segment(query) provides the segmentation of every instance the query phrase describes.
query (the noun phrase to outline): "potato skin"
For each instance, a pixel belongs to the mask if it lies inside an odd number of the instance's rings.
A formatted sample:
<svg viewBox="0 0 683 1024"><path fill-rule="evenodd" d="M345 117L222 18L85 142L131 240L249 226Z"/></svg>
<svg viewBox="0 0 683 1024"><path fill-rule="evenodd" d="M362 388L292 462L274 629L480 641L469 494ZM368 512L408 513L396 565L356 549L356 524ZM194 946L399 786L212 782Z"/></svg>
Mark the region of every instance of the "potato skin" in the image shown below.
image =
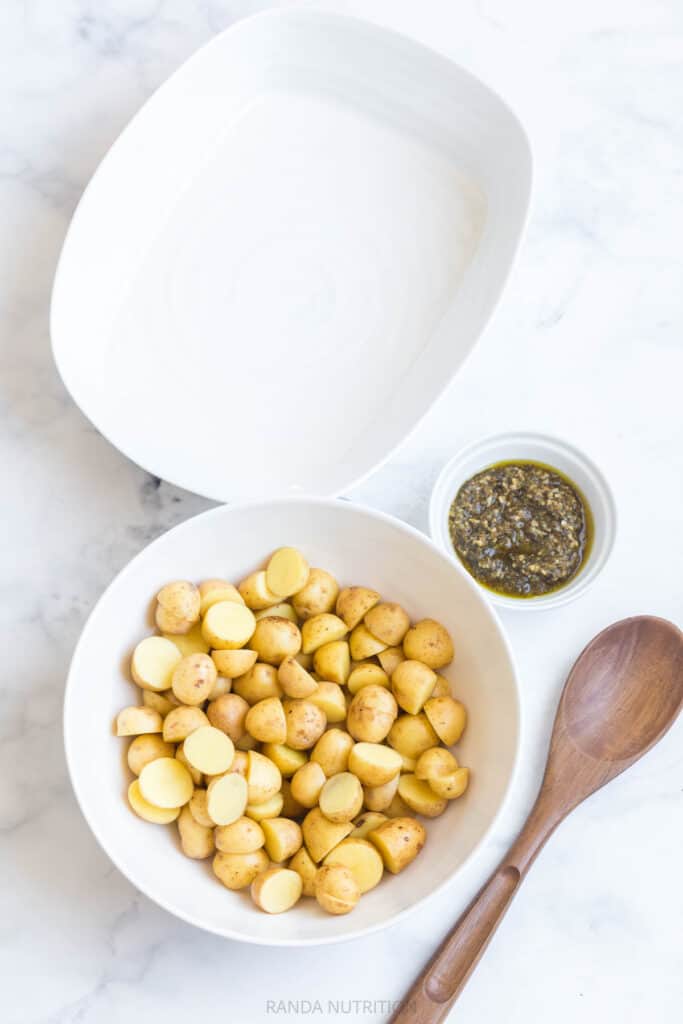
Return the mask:
<svg viewBox="0 0 683 1024"><path fill-rule="evenodd" d="M212 855L215 851L213 828L204 826L198 823L192 815L190 808L186 805L182 809L177 821L182 851L188 857L194 859L205 859Z"/></svg>
<svg viewBox="0 0 683 1024"><path fill-rule="evenodd" d="M303 621L316 615L330 612L334 610L339 591L339 587L335 578L328 572L319 568L311 568L307 582L304 587L292 597L292 604L299 618Z"/></svg>
<svg viewBox="0 0 683 1024"><path fill-rule="evenodd" d="M174 670L171 682L171 689L180 703L190 706L202 704L208 697L217 679L217 671L213 661L207 654L197 653L183 657Z"/></svg>
<svg viewBox="0 0 683 1024"><path fill-rule="evenodd" d="M303 839L311 858L314 862L319 862L340 842L353 830L352 822L334 823L329 821L318 807L314 807L305 817L302 826Z"/></svg>
<svg viewBox="0 0 683 1024"><path fill-rule="evenodd" d="M343 686L347 681L350 671L350 656L348 643L344 640L338 640L323 645L314 652L314 670L321 679Z"/></svg>
<svg viewBox="0 0 683 1024"><path fill-rule="evenodd" d="M295 870L300 876L302 880L302 895L307 896L314 896L314 883L318 868L315 863L311 858L306 848L302 846L292 858L289 864L290 870Z"/></svg>
<svg viewBox="0 0 683 1024"><path fill-rule="evenodd" d="M318 763L327 777L343 772L348 769L349 756L354 745L354 741L350 734L338 728L333 728L325 731L315 745L310 756L311 761Z"/></svg>
<svg viewBox="0 0 683 1024"><path fill-rule="evenodd" d="M334 614L328 613L323 613L309 618L303 623L301 632L302 638L302 650L304 654L312 654L320 647L328 643L343 639L346 635L348 630L343 620Z"/></svg>
<svg viewBox="0 0 683 1024"><path fill-rule="evenodd" d="M406 634L403 641L403 650L406 658L419 661L435 671L442 668L452 661L454 654L453 642L449 633L440 623L432 619L423 619L414 625Z"/></svg>
<svg viewBox="0 0 683 1024"><path fill-rule="evenodd" d="M137 776L144 766L151 761L159 757L174 757L174 748L172 744L164 741L159 734L142 734L133 738L128 748L127 755L127 762L130 769Z"/></svg>
<svg viewBox="0 0 683 1024"><path fill-rule="evenodd" d="M276 668L272 665L257 661L252 668L233 682L233 691L252 705L269 697L282 697L282 689L278 681L278 673Z"/></svg>
<svg viewBox="0 0 683 1024"><path fill-rule="evenodd" d="M210 724L206 714L198 707L179 706L168 713L163 722L163 738L167 742L181 743L196 729Z"/></svg>
<svg viewBox="0 0 683 1024"><path fill-rule="evenodd" d="M233 743L237 743L244 735L246 731L246 718L250 709L248 703L242 697L235 693L225 694L209 704L206 712L209 723L222 731L232 739Z"/></svg>
<svg viewBox="0 0 683 1024"><path fill-rule="evenodd" d="M409 616L401 606L393 602L380 602L367 612L364 618L365 625L374 636L388 646L397 646L401 644L410 626Z"/></svg>
<svg viewBox="0 0 683 1024"><path fill-rule="evenodd" d="M417 715L404 714L397 718L390 730L387 738L389 745L406 757L416 759L425 751L431 747L438 746L439 739L423 711Z"/></svg>
<svg viewBox="0 0 683 1024"><path fill-rule="evenodd" d="M321 791L326 782L326 776L320 764L312 760L296 771L291 780L291 792L294 799L304 808L310 809L317 805Z"/></svg>
<svg viewBox="0 0 683 1024"><path fill-rule="evenodd" d="M192 624L199 619L201 602L198 588L191 581L173 581L161 588L157 595L158 604L163 607L168 614L179 620L185 620Z"/></svg>
<svg viewBox="0 0 683 1024"><path fill-rule="evenodd" d="M353 738L359 741L379 743L387 737L397 717L398 709L394 696L384 687L371 684L363 687L353 698L347 712L347 728Z"/></svg>
<svg viewBox="0 0 683 1024"><path fill-rule="evenodd" d="M324 731L326 724L325 714L317 707L308 700L296 700L288 699L283 702L287 725L286 744L296 750L306 750L314 746Z"/></svg>
<svg viewBox="0 0 683 1024"><path fill-rule="evenodd" d="M250 648L256 651L260 661L278 667L286 657L292 657L297 654L301 647L302 639L298 626L287 618L280 616L265 616L257 621L255 630L249 642Z"/></svg>
<svg viewBox="0 0 683 1024"><path fill-rule="evenodd" d="M269 863L268 856L262 848L250 853L240 854L230 854L219 851L215 855L212 863L214 874L225 887L232 890L238 890L250 886L256 876L261 872L267 870Z"/></svg>
<svg viewBox="0 0 683 1024"><path fill-rule="evenodd" d="M380 594L369 588L357 586L343 588L339 593L336 604L336 613L345 623L349 630L354 629L361 621L370 609L380 601Z"/></svg>
<svg viewBox="0 0 683 1024"><path fill-rule="evenodd" d="M214 835L217 850L227 853L240 854L253 853L265 846L265 835L260 824L246 817L242 817L229 825L216 827Z"/></svg>
<svg viewBox="0 0 683 1024"><path fill-rule="evenodd" d="M311 696L317 689L318 685L316 681L305 668L301 665L297 657L286 657L280 664L278 670L278 682L287 697L294 699L305 699Z"/></svg>
<svg viewBox="0 0 683 1024"><path fill-rule="evenodd" d="M437 677L433 670L419 661L407 659L398 665L391 677L391 687L398 704L403 710L411 714L418 714L432 694Z"/></svg>
<svg viewBox="0 0 683 1024"><path fill-rule="evenodd" d="M334 915L340 915L348 913L356 906L360 897L360 889L353 873L348 867L340 864L328 864L320 868L315 876L314 889L315 897L319 905L327 912Z"/></svg>
<svg viewBox="0 0 683 1024"><path fill-rule="evenodd" d="M354 668L350 673L346 683L349 693L355 695L363 686L370 685L377 685L389 688L390 684L388 676L380 666L372 663L362 663Z"/></svg>
<svg viewBox="0 0 683 1024"><path fill-rule="evenodd" d="M259 742L271 744L283 744L287 735L287 724L282 704L279 698L271 697L257 703L250 708L246 716L245 723L247 731Z"/></svg>
<svg viewBox="0 0 683 1024"><path fill-rule="evenodd" d="M400 776L398 791L400 796L411 810L426 817L433 818L439 816L446 810L447 800L437 794L427 781L418 779L412 774L405 774Z"/></svg>
<svg viewBox="0 0 683 1024"><path fill-rule="evenodd" d="M393 874L398 874L414 860L424 846L426 839L426 832L422 825L412 817L398 817L385 822L369 833L367 837L378 850L383 860L386 869Z"/></svg>
<svg viewBox="0 0 683 1024"><path fill-rule="evenodd" d="M425 713L430 723L441 741L447 746L451 746L459 741L466 726L467 720L466 709L462 703L449 696L439 696L428 699L424 706Z"/></svg>

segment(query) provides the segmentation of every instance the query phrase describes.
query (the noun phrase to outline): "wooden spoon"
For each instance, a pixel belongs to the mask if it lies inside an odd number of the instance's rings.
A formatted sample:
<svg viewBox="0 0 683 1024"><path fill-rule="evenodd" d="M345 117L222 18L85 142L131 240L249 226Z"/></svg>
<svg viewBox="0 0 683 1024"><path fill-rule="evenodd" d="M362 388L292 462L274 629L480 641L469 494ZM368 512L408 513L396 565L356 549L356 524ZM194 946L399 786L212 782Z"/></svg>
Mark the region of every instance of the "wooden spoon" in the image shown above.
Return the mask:
<svg viewBox="0 0 683 1024"><path fill-rule="evenodd" d="M582 651L566 682L555 719L545 774L537 800L520 834L503 861L466 910L411 989L392 1020L396 1024L433 1024L444 1019L478 962L532 862L555 828L579 803L630 766L659 741L678 716L683 700L683 634L674 624L655 617L641 616L617 622L603 631Z"/></svg>

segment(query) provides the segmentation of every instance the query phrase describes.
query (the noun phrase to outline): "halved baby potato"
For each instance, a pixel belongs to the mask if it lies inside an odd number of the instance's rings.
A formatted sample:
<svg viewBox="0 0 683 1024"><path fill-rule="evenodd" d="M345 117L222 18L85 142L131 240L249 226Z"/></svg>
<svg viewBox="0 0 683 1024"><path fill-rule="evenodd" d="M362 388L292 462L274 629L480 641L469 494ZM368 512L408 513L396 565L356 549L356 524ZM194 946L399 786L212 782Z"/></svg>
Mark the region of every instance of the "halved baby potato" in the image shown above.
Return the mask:
<svg viewBox="0 0 683 1024"><path fill-rule="evenodd" d="M281 700L276 697L270 697L256 703L249 708L245 721L247 731L259 742L270 744L284 744L287 736L287 724L285 714Z"/></svg>
<svg viewBox="0 0 683 1024"><path fill-rule="evenodd" d="M254 611L262 610L273 606L281 602L281 597L270 590L267 583L265 570L259 570L250 574L238 584L238 590L246 605Z"/></svg>
<svg viewBox="0 0 683 1024"><path fill-rule="evenodd" d="M302 894L303 885L301 877L297 872L286 868L275 867L258 874L251 884L251 895L254 902L259 908L267 913L274 914L285 912L293 907Z"/></svg>
<svg viewBox="0 0 683 1024"><path fill-rule="evenodd" d="M237 773L228 773L210 781L207 790L207 812L213 823L219 826L228 826L242 817L247 806L248 788L247 782L244 777Z"/></svg>
<svg viewBox="0 0 683 1024"><path fill-rule="evenodd" d="M419 661L411 660L406 660L398 665L391 677L391 687L399 706L410 714L416 715L421 711L426 701L431 697L437 677L434 671Z"/></svg>
<svg viewBox="0 0 683 1024"><path fill-rule="evenodd" d="M331 822L323 813L319 807L314 807L306 816L302 825L303 838L312 860L318 863L353 830L352 822Z"/></svg>
<svg viewBox="0 0 683 1024"><path fill-rule="evenodd" d="M368 839L377 849L381 856L385 866L391 873L398 874L414 860L424 846L426 838L426 833L424 827L412 817L398 817L381 824L375 829L368 833Z"/></svg>
<svg viewBox="0 0 683 1024"><path fill-rule="evenodd" d="M208 775L216 775L227 771L230 767L234 757L235 750L233 742L225 733L211 725L207 725L193 731L185 740L183 745L185 757L197 770Z"/></svg>
<svg viewBox="0 0 683 1024"><path fill-rule="evenodd" d="M130 769L135 775L139 775L145 765L160 757L173 757L175 752L172 744L164 741L159 734L140 734L133 739L127 751L127 762Z"/></svg>
<svg viewBox="0 0 683 1024"><path fill-rule="evenodd" d="M116 735L120 737L129 736L138 736L144 734L157 734L162 732L163 726L162 716L158 711L146 706L131 706L121 710L117 715L116 724Z"/></svg>
<svg viewBox="0 0 683 1024"><path fill-rule="evenodd" d="M257 849L252 852L246 853L226 853L219 850L214 857L212 864L214 874L225 887L231 890L239 890L250 886L256 876L267 869L269 864L268 856L263 849Z"/></svg>
<svg viewBox="0 0 683 1024"><path fill-rule="evenodd" d="M310 572L308 563L300 551L292 547L284 547L277 550L271 557L266 568L266 583L269 590L282 598L291 596L302 590L308 580Z"/></svg>
<svg viewBox="0 0 683 1024"><path fill-rule="evenodd" d="M170 689L172 676L174 671L182 656L177 646L172 641L162 637L152 636L143 640L136 646L131 659L131 674L135 682L144 689L163 691Z"/></svg>
<svg viewBox="0 0 683 1024"><path fill-rule="evenodd" d="M146 800L140 789L139 780L135 779L128 788L128 800L132 809L139 817L148 822L158 824L168 824L177 819L181 810L179 806L168 808L162 808L152 804Z"/></svg>
<svg viewBox="0 0 683 1024"><path fill-rule="evenodd" d="M175 708L167 714L163 722L163 737L166 742L181 743L195 730L209 724L206 714L198 707L188 707L183 705Z"/></svg>
<svg viewBox="0 0 683 1024"><path fill-rule="evenodd" d="M409 774L400 775L398 791L401 798L413 811L426 817L432 818L441 815L446 808L447 802L445 798L439 796L427 781L418 779L415 775Z"/></svg>
<svg viewBox="0 0 683 1024"><path fill-rule="evenodd" d="M333 864L341 864L350 869L358 884L361 895L373 889L381 880L384 870L384 865L381 857L376 847L363 838L349 836L336 846L324 859L324 865Z"/></svg>
<svg viewBox="0 0 683 1024"><path fill-rule="evenodd" d="M335 578L328 572L319 568L311 568L306 584L292 598L292 604L299 618L305 620L315 615L333 611L339 591L339 587Z"/></svg>
<svg viewBox="0 0 683 1024"><path fill-rule="evenodd" d="M298 823L285 817L265 819L261 827L265 837L265 849L272 862L282 862L293 856L302 847L302 832Z"/></svg>
<svg viewBox="0 0 683 1024"><path fill-rule="evenodd" d="M319 808L329 821L336 822L348 822L357 816L363 806L363 791L359 779L353 774L349 772L342 772L327 780L321 790L319 797Z"/></svg>
<svg viewBox="0 0 683 1024"><path fill-rule="evenodd" d="M204 617L209 607L221 601L234 601L238 603L244 603L244 599L234 585L226 580L214 578L202 581L199 585L200 603L200 615Z"/></svg>
<svg viewBox="0 0 683 1024"><path fill-rule="evenodd" d="M346 771L348 767L350 752L354 746L354 741L350 734L338 728L332 728L325 731L315 745L310 756L312 761L319 763L327 777Z"/></svg>
<svg viewBox="0 0 683 1024"><path fill-rule="evenodd" d="M213 825L207 827L198 823L191 812L189 805L185 805L180 812L177 822L182 852L188 857L194 859L205 859L215 853Z"/></svg>
<svg viewBox="0 0 683 1024"><path fill-rule="evenodd" d="M348 630L342 619L332 613L322 613L306 620L301 627L303 653L313 653L319 648L326 644L341 640L346 636Z"/></svg>
<svg viewBox="0 0 683 1024"><path fill-rule="evenodd" d="M254 852L265 846L265 835L260 824L246 817L241 817L228 825L220 826L215 829L215 840L216 848L222 852L241 854Z"/></svg>
<svg viewBox="0 0 683 1024"><path fill-rule="evenodd" d="M202 704L209 696L217 680L217 670L215 664L208 654L202 653L195 653L182 658L173 671L171 686L173 693L180 703L188 706Z"/></svg>
<svg viewBox="0 0 683 1024"><path fill-rule="evenodd" d="M424 712L440 740L448 747L458 742L465 728L467 721L466 709L462 703L449 696L439 696L428 699L424 706Z"/></svg>
<svg viewBox="0 0 683 1024"><path fill-rule="evenodd" d="M339 723L345 721L347 714L347 708L345 696L340 686L333 682L322 680L318 682L316 691L309 696L307 700L321 710L325 716L328 723Z"/></svg>
<svg viewBox="0 0 683 1024"><path fill-rule="evenodd" d="M378 654L385 649L388 645L374 636L365 625L362 623L355 627L351 633L349 640L351 658L355 661L362 661L370 658Z"/></svg>
<svg viewBox="0 0 683 1024"><path fill-rule="evenodd" d="M383 686L389 688L390 684L388 675L380 666L373 663L368 662L359 665L351 671L347 681L347 687L350 694L355 695L363 686L370 685L374 685Z"/></svg>
<svg viewBox="0 0 683 1024"><path fill-rule="evenodd" d="M298 769L291 778L291 793L295 800L303 807L309 809L318 804L320 793L327 780L325 773L320 764L315 761L311 760Z"/></svg>
<svg viewBox="0 0 683 1024"><path fill-rule="evenodd" d="M242 676L250 670L256 662L258 657L257 652L248 648L243 648L232 650L211 650L211 656L219 674L231 679Z"/></svg>
<svg viewBox="0 0 683 1024"><path fill-rule="evenodd" d="M192 795L194 787L192 779L187 769L175 757L163 757L154 760L145 765L140 772L139 781L140 793L147 802L157 808L171 809L181 807L188 803Z"/></svg>
<svg viewBox="0 0 683 1024"><path fill-rule="evenodd" d="M283 777L290 777L307 762L307 756L305 752L293 749L284 743L280 743L264 742L261 749L262 754L270 759L279 769Z"/></svg>
<svg viewBox="0 0 683 1024"><path fill-rule="evenodd" d="M209 607L202 621L202 632L206 640L213 648L221 650L231 650L245 647L255 630L256 622L252 611L245 605L232 601L221 601Z"/></svg>
<svg viewBox="0 0 683 1024"><path fill-rule="evenodd" d="M344 640L338 640L324 644L314 652L314 670L321 679L343 686L346 683L350 672L350 655L348 643Z"/></svg>
<svg viewBox="0 0 683 1024"><path fill-rule="evenodd" d="M400 773L402 765L402 759L399 753L391 748L381 743L359 742L354 745L349 754L348 765L349 769L360 781L363 785L372 787L381 786L389 782Z"/></svg>
<svg viewBox="0 0 683 1024"><path fill-rule="evenodd" d="M255 750L250 750L247 754L247 772L246 779L248 786L248 801L250 805L254 805L266 802L280 792L282 778L279 768L267 757Z"/></svg>
<svg viewBox="0 0 683 1024"><path fill-rule="evenodd" d="M336 605L336 613L345 623L349 630L354 629L361 621L371 608L379 602L380 594L369 588L357 586L343 588L339 593Z"/></svg>
<svg viewBox="0 0 683 1024"><path fill-rule="evenodd" d="M370 633L386 646L397 646L401 644L410 626L410 620L407 613L399 604L392 602L380 602L372 607L364 616L364 622Z"/></svg>

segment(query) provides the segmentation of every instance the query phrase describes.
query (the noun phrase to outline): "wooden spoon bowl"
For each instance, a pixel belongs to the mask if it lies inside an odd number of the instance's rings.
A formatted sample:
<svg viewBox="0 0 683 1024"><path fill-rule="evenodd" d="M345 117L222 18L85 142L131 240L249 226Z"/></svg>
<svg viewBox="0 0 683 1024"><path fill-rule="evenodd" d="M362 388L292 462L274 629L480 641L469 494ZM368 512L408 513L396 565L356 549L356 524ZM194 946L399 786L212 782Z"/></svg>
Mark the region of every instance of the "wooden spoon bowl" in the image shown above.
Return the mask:
<svg viewBox="0 0 683 1024"><path fill-rule="evenodd" d="M544 778L536 803L511 850L463 915L411 989L392 1020L401 1024L433 1024L446 1016L492 936L528 868L554 829L580 802L633 764L662 737L678 716L683 702L683 633L669 621L649 616L640 616L620 621L601 632L583 651L570 672L558 706Z"/></svg>

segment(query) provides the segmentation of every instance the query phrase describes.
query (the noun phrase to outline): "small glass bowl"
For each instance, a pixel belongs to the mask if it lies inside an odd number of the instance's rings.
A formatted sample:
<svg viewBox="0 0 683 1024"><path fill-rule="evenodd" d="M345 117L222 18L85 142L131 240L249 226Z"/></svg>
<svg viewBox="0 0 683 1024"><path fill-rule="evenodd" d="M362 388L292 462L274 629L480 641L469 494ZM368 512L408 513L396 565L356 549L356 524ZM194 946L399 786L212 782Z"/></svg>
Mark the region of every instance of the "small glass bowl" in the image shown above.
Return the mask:
<svg viewBox="0 0 683 1024"><path fill-rule="evenodd" d="M593 522L593 537L588 557L578 572L566 585L550 593L533 597L519 598L498 593L485 586L480 587L497 606L524 611L554 608L579 597L595 579L606 563L611 552L616 534L616 508L611 490L603 474L585 454L566 442L546 435L520 432L498 435L481 440L463 449L447 462L435 483L430 502L430 530L433 541L452 557L459 561L450 537L448 522L450 506L460 487L475 474L499 462L518 460L540 462L558 470L577 486L589 506Z"/></svg>

